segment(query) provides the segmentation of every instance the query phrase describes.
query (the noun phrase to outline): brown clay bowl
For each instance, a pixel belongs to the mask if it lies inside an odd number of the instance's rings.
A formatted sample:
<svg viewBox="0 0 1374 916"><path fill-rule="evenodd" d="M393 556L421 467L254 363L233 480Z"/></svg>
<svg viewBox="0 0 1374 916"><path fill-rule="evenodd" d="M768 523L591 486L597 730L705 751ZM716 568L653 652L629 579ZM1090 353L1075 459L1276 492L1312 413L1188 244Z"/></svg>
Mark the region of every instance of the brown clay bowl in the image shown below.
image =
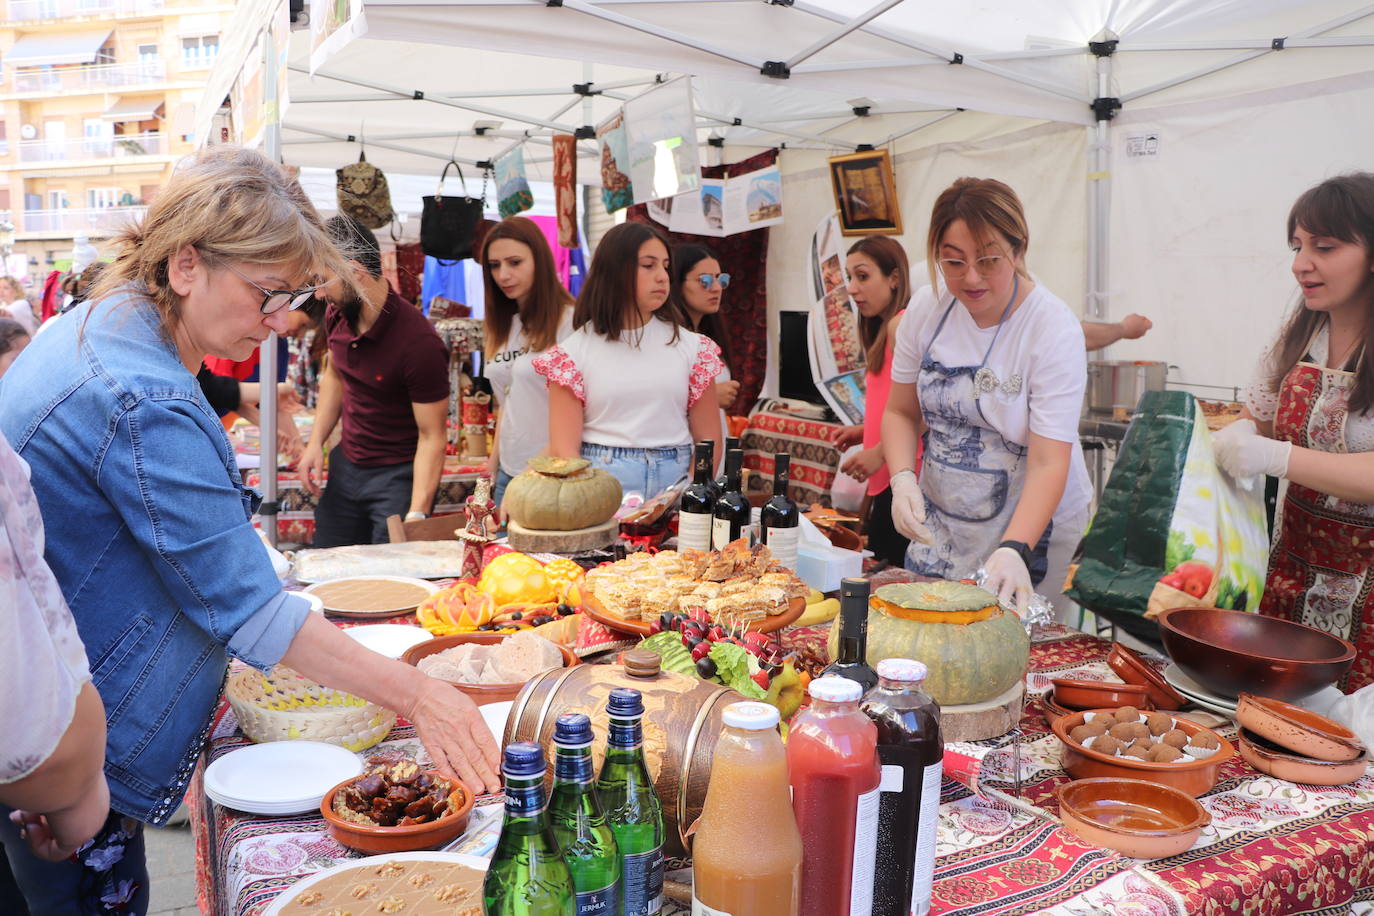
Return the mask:
<svg viewBox="0 0 1374 916"><path fill-rule="evenodd" d="M1138 779L1088 778L1060 786L1056 791L1060 807L1060 818L1065 827L1087 841L1135 858L1152 859L1181 854L1196 842L1202 828L1211 822L1210 816L1191 795L1170 787Z"/></svg>
<svg viewBox="0 0 1374 916"><path fill-rule="evenodd" d="M354 777L337 784L325 794L321 802L320 811L326 822L329 834L341 844L368 854L380 854L433 848L451 841L465 830L476 798L461 780L448 780L454 784L453 794L461 796L457 802L450 800L450 810L436 820L421 824L387 827L359 824L345 820L334 811L334 799L337 792L362 777ZM434 776L440 775L433 771L425 771Z"/></svg>
<svg viewBox="0 0 1374 916"><path fill-rule="evenodd" d="M467 633L434 638L411 647L401 656L401 660L410 665L416 665L420 659L461 644L493 644L498 643L512 634L486 633ZM513 700L525 683L487 684L467 684L454 682L453 686L473 699L477 706ZM579 663L577 656L568 648L560 645L559 650L563 657L563 668L571 667Z"/></svg>
<svg viewBox="0 0 1374 916"><path fill-rule="evenodd" d="M1105 754L1084 746L1070 737L1072 729L1084 723L1086 712L1113 712L1112 708L1074 712L1053 723L1051 728L1064 745L1061 757L1063 769L1075 779L1104 778L1144 780L1177 789L1196 797L1208 792L1218 782L1220 766L1235 754L1232 744L1213 731L1188 720L1176 717L1177 727L1191 735L1209 733L1218 741L1218 750L1207 757L1167 763L1147 761Z"/></svg>
<svg viewBox="0 0 1374 916"><path fill-rule="evenodd" d="M1165 650L1186 674L1213 692L1230 698L1246 692L1287 700L1298 700L1337 681L1349 671L1356 653L1351 643L1318 629L1295 622L1238 611L1217 608L1187 607L1166 610L1156 618Z"/></svg>
<svg viewBox="0 0 1374 916"><path fill-rule="evenodd" d="M1291 753L1278 745L1243 728L1238 739L1241 757L1255 770L1273 777L1301 784L1333 786L1352 782L1365 774L1368 762L1368 752L1363 752L1353 760L1335 762L1315 759Z"/></svg>
<svg viewBox="0 0 1374 916"><path fill-rule="evenodd" d="M1367 749L1353 731L1332 720L1297 706L1268 698L1241 693L1235 716L1240 725L1251 733L1273 742L1287 752L1323 761L1336 762L1350 761L1361 757Z"/></svg>
<svg viewBox="0 0 1374 916"><path fill-rule="evenodd" d="M1138 684L1146 687L1151 700L1157 709L1169 711L1181 709L1188 705L1188 700L1170 685L1153 667L1148 664L1133 650L1119 643L1113 643L1107 661L1112 670L1128 684Z"/></svg>
<svg viewBox="0 0 1374 916"><path fill-rule="evenodd" d="M1066 708L1058 703L1053 688L1042 697L1041 702L1042 713L1047 725L1052 727L1055 721L1068 715L1075 711Z"/></svg>
<svg viewBox="0 0 1374 916"><path fill-rule="evenodd" d="M1147 688L1140 685L1069 679L1052 679L1056 702L1063 707L1075 710L1097 709L1127 706L1134 706L1141 709L1153 709L1154 705L1149 698Z"/></svg>

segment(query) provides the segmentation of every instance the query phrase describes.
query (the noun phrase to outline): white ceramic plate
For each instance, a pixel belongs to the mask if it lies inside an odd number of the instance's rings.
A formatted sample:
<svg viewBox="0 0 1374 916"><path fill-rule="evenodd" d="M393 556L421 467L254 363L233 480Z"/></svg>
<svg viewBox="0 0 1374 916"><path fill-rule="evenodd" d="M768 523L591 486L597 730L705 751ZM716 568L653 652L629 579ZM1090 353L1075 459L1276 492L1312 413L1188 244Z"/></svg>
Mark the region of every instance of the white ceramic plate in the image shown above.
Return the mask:
<svg viewBox="0 0 1374 916"><path fill-rule="evenodd" d="M357 754L332 744L310 741L282 741L253 745L237 749L216 760L207 767L204 779L206 794L217 803L251 813L274 814L303 813L317 809L325 793L335 785L363 772L363 760Z"/></svg>
<svg viewBox="0 0 1374 916"><path fill-rule="evenodd" d="M502 739L509 714L513 706L513 701L485 704L478 707L483 718L494 737L498 749L502 747Z"/></svg>
<svg viewBox="0 0 1374 916"><path fill-rule="evenodd" d="M464 865L485 873L489 864L488 859L460 853L436 851L394 853L349 860L315 873L290 886L268 905L262 916L278 916L290 901L298 896L300 892L340 872L358 868L375 867L390 861L431 861L452 862Z"/></svg>
<svg viewBox="0 0 1374 916"><path fill-rule="evenodd" d="M377 624L345 628L343 632L367 648L391 658L399 659L410 647L433 638L431 634L422 627L396 624Z"/></svg>
<svg viewBox="0 0 1374 916"><path fill-rule="evenodd" d="M1167 682L1187 698L1203 708L1230 716L1236 712L1237 706L1235 701L1211 692L1187 675L1177 664L1172 663L1165 668L1163 675Z"/></svg>
<svg viewBox="0 0 1374 916"><path fill-rule="evenodd" d="M324 605L322 600L317 596L311 593L303 591L290 592L307 600L311 604L310 612L324 614Z"/></svg>

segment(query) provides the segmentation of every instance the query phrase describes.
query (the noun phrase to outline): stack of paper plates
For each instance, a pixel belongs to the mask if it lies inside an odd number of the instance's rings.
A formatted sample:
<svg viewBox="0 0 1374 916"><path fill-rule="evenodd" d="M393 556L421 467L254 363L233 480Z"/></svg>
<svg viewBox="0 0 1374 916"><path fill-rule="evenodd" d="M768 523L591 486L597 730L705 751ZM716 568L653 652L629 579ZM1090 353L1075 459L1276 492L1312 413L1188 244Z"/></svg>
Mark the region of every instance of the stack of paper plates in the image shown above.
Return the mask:
<svg viewBox="0 0 1374 916"><path fill-rule="evenodd" d="M251 813L271 815L299 814L316 810L329 788L362 772L364 761L355 753L331 744L309 741L282 741L248 746L235 750L216 760L206 768L204 780L206 793L210 799L224 806Z"/></svg>

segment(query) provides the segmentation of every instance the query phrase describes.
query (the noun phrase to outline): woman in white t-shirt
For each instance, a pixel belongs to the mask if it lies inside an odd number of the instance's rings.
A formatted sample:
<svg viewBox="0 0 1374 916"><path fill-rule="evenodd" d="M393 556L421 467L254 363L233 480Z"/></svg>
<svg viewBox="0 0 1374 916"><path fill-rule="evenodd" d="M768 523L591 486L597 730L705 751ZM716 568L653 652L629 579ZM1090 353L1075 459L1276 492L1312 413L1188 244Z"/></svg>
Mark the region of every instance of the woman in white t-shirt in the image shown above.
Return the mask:
<svg viewBox="0 0 1374 916"><path fill-rule="evenodd" d="M1078 319L1066 304L1032 280L1024 262L1030 236L1020 202L1012 188L996 180L963 178L942 192L933 209L927 244L930 263L937 266L949 292L936 299L937 277L916 293L896 335L891 389L882 425L884 452L891 475L894 524L911 539L906 566L915 572L947 579L966 578L983 566L988 588L1023 611L1035 584L1045 581L1044 592L1067 610L1061 591L1067 565L1089 517L1090 488L1077 434L1086 380L1084 338ZM924 437L924 458L919 482L912 469L917 441Z"/></svg>
<svg viewBox="0 0 1374 916"><path fill-rule="evenodd" d="M485 374L491 384L499 410L494 449L487 466L494 483L492 497L498 507L509 481L524 470L529 459L539 454L548 442L548 399L546 381L533 369L533 360L572 332L573 296L560 284L547 238L533 221L519 216L505 219L486 234L482 256L485 291Z"/></svg>
<svg viewBox="0 0 1374 916"><path fill-rule="evenodd" d="M669 307L669 249L661 234L647 223L629 222L613 227L599 243L575 309L573 333L534 361L534 368L549 380L549 454L562 457L583 456L618 478L625 494L638 493L648 500L687 474L693 441L713 439L720 454L719 408L714 384L722 368L718 346L708 338L680 327Z"/></svg>

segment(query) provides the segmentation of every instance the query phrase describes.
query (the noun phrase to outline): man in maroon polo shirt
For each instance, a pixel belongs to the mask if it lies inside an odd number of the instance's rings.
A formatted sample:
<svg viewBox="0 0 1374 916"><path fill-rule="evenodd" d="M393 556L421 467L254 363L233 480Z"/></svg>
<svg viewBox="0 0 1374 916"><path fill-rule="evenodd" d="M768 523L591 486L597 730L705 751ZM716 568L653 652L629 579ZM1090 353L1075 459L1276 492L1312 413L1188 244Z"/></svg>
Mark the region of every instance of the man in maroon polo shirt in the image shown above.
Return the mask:
<svg viewBox="0 0 1374 916"><path fill-rule="evenodd" d="M324 446L339 419L343 423L340 443L330 454L328 479L317 507L314 547L326 547L387 541L386 517L403 513L407 519L424 518L431 508L444 464L449 396L448 351L422 312L396 295L382 275L380 249L374 233L355 220L341 215L327 221L332 235L349 260L360 295L349 294L336 279L324 288L329 304L324 321L329 347L328 367L321 373L313 433L298 467L304 489L319 496Z"/></svg>

